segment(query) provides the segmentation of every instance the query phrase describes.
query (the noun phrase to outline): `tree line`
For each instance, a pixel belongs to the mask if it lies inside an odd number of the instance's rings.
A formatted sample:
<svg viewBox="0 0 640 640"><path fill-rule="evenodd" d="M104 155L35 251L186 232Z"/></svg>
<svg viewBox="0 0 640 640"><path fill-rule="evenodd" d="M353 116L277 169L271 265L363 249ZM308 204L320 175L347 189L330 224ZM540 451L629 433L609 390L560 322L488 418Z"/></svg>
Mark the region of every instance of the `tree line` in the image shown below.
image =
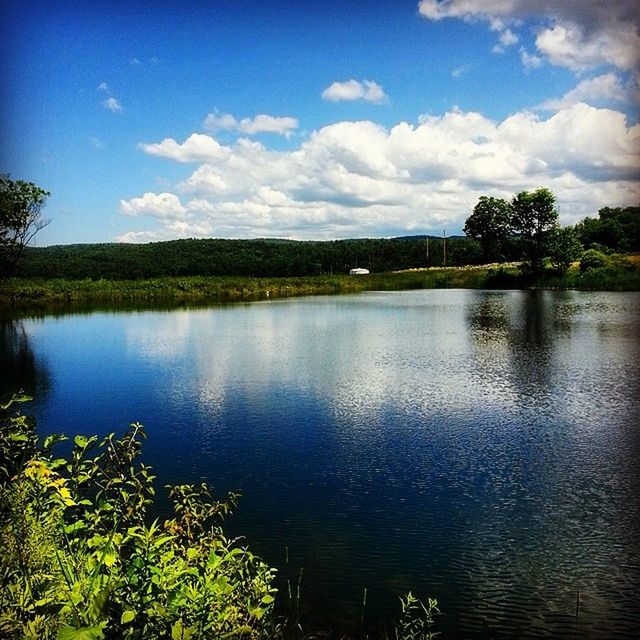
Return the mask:
<svg viewBox="0 0 640 640"><path fill-rule="evenodd" d="M586 250L631 252L640 250L640 207L602 208L597 218L586 218L573 227L561 227L554 194L547 188L519 192L510 200L482 195L464 224L465 236L442 237L426 236L386 239L353 239L329 241L194 239L142 244L102 244L64 245L36 248L26 246L36 233L49 222L40 215L49 193L32 183L12 180L4 174L0 178L0 276L60 278L131 279L171 276L204 276L293 277L344 273L355 267L364 267L375 273L431 266L457 266L521 260L525 272L542 273L548 261L558 273L564 270Z"/></svg>
<svg viewBox="0 0 640 640"><path fill-rule="evenodd" d="M513 254L515 241L524 272L536 274L543 273L547 259L555 272L562 273L587 250L604 254L615 251L630 252L640 251L640 207L611 208L607 207L600 209L598 218L586 218L574 226L561 227L554 194L547 187L531 191L524 191L514 195L511 201L500 198L482 196L465 222L464 233L479 243L485 262L504 261L507 255Z"/></svg>
<svg viewBox="0 0 640 640"><path fill-rule="evenodd" d="M284 277L343 274L355 267L365 267L374 273L428 266L443 266L446 245L446 265L476 264L482 261L478 244L463 237L444 238L422 237L408 239L364 239L325 241L194 239L141 244L101 244L56 246L39 248L28 247L13 273L21 277L126 279L131 278L150 278L166 276L209 276Z"/></svg>

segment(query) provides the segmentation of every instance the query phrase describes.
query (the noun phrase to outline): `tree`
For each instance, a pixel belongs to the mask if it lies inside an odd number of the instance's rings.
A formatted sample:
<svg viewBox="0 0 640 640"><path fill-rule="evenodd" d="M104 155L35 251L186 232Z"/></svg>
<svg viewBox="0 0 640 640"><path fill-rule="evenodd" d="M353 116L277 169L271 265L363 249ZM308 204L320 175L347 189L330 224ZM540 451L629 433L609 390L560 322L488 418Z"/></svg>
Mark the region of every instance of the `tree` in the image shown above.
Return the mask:
<svg viewBox="0 0 640 640"><path fill-rule="evenodd" d="M619 250L624 245L624 231L622 226L616 219L598 219L587 217L576 225L576 231L583 245L588 249L592 248L605 247L612 250Z"/></svg>
<svg viewBox="0 0 640 640"><path fill-rule="evenodd" d="M0 176L0 275L5 276L11 273L22 254L25 247L42 228L50 222L41 216L41 209L46 205L46 198L51 194L33 183L20 180L12 181L7 174Z"/></svg>
<svg viewBox="0 0 640 640"><path fill-rule="evenodd" d="M605 207L599 210L599 218L602 224L616 226L620 228L620 234L619 245L611 248L622 250L635 252L640 250L640 206L629 206L624 208L620 207L614 208Z"/></svg>
<svg viewBox="0 0 640 640"><path fill-rule="evenodd" d="M549 232L548 241L548 247L550 260L552 265L557 272L564 273L572 263L580 258L583 252L583 248L576 233L572 227L556 227Z"/></svg>
<svg viewBox="0 0 640 640"><path fill-rule="evenodd" d="M480 243L486 260L496 260L502 258L502 248L510 234L512 213L510 204L505 199L481 196L472 213L465 222L464 233Z"/></svg>
<svg viewBox="0 0 640 640"><path fill-rule="evenodd" d="M549 232L558 225L558 213L555 207L555 196L548 188L540 188L531 192L524 191L517 194L512 200L512 217L511 222L513 230L521 235L523 253L527 265L535 274L543 271L543 260L548 249L547 242Z"/></svg>

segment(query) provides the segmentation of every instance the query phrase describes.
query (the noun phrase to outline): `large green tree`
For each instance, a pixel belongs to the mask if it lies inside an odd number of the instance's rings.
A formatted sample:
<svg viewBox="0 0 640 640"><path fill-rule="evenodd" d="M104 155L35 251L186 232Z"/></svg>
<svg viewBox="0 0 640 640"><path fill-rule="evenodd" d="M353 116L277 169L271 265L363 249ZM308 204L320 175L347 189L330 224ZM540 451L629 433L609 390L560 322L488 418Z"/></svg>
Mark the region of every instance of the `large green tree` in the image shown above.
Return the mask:
<svg viewBox="0 0 640 640"><path fill-rule="evenodd" d="M576 225L576 230L582 242L586 248L604 248L616 251L629 251L634 252L640 250L640 206L616 207L615 208L605 207L599 210L597 219L588 217Z"/></svg>
<svg viewBox="0 0 640 640"><path fill-rule="evenodd" d="M25 247L41 229L50 222L42 217L41 212L50 193L31 182L11 180L8 175L2 174L0 178L0 276L5 276L11 273L22 254Z"/></svg>
<svg viewBox="0 0 640 640"><path fill-rule="evenodd" d="M572 227L556 227L549 232L548 237L548 254L552 265L555 270L560 273L564 273L574 261L579 260L583 253L583 248L575 231Z"/></svg>
<svg viewBox="0 0 640 640"><path fill-rule="evenodd" d="M511 221L512 213L510 204L505 199L485 196L481 196L472 213L465 222L464 233L481 244L485 260L500 260L503 256L503 247L511 232Z"/></svg>
<svg viewBox="0 0 640 640"><path fill-rule="evenodd" d="M548 249L549 232L558 226L558 212L556 208L554 195L548 188L539 188L534 191L523 191L514 196L511 203L512 214L511 223L513 230L520 235L525 263L535 274L543 271L543 261Z"/></svg>

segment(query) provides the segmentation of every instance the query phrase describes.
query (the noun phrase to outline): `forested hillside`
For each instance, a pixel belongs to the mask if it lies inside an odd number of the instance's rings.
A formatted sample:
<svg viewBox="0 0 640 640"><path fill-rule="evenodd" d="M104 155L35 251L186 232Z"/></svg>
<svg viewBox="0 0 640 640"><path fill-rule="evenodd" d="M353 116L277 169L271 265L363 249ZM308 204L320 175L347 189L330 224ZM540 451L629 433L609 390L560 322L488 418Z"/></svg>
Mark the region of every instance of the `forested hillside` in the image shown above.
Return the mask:
<svg viewBox="0 0 640 640"><path fill-rule="evenodd" d="M24 277L105 278L109 279L199 275L208 276L231 275L261 277L282 277L345 273L351 268L358 266L377 272L419 267L444 265L443 238L423 237L323 241L190 239L146 244L105 244L65 245L37 248L27 247L15 275ZM478 264L481 260L479 246L475 241L464 237L446 238L446 265Z"/></svg>

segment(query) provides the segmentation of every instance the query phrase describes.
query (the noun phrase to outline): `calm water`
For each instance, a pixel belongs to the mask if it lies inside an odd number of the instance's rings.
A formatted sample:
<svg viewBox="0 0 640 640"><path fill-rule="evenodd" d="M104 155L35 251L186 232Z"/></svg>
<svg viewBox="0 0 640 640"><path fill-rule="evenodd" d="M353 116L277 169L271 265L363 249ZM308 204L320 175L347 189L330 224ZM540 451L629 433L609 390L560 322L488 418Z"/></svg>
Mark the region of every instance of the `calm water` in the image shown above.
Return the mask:
<svg viewBox="0 0 640 640"><path fill-rule="evenodd" d="M3 386L17 382L37 390L33 411L43 432L106 433L138 419L149 432L145 458L157 469L159 484L208 480L218 491L241 490L240 507L229 524L232 533L245 535L252 548L294 581L303 566L302 603L314 627L359 630L364 587L368 589L364 625L374 627L397 613L397 596L407 591L437 597L443 613L438 622L445 638L635 638L640 628L640 358L640 294L449 291L368 293L355 296L308 298L191 310L97 313L10 321L2 326ZM581 610L576 618L576 591L581 591Z"/></svg>

